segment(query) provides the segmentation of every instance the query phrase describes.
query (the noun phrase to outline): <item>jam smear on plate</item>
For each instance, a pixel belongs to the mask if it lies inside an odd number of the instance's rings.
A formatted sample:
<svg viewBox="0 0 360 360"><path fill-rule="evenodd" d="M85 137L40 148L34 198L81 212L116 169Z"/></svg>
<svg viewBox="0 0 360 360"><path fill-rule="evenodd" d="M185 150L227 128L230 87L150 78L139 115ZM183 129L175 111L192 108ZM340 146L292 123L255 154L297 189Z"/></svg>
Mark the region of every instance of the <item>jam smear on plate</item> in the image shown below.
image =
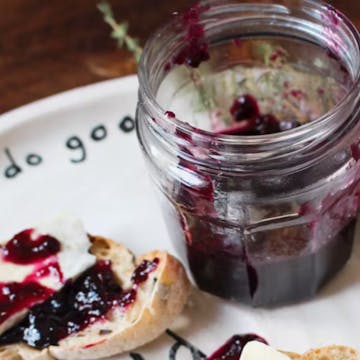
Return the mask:
<svg viewBox="0 0 360 360"><path fill-rule="evenodd" d="M152 261L144 260L135 270L132 277L133 286L129 289L124 290L118 283L111 269L111 263L107 261L99 261L73 281L69 280L60 291L55 293L45 301L31 308L25 319L0 336L0 345L23 342L30 346L38 348L44 348L50 345L55 345L62 339L85 328L96 321L105 319L108 312L113 308L117 306L125 309L136 300L138 286L148 278L149 274L157 268L160 259L156 258Z"/></svg>

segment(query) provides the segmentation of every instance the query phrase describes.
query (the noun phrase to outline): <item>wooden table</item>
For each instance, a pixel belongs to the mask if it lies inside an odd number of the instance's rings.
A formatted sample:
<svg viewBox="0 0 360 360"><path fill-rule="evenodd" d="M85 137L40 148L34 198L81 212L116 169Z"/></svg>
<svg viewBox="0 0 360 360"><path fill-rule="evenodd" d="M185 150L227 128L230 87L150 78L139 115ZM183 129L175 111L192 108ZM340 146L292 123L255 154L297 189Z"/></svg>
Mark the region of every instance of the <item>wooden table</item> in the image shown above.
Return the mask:
<svg viewBox="0 0 360 360"><path fill-rule="evenodd" d="M0 0L0 113L40 98L75 87L136 72L132 57L125 51L117 49L114 41L109 38L109 28L103 21L96 7L99 0ZM142 42L175 11L188 7L194 1L186 0L109 0L119 20L126 19L131 25L131 34L139 38ZM344 12L360 27L360 0L332 0L332 4Z"/></svg>

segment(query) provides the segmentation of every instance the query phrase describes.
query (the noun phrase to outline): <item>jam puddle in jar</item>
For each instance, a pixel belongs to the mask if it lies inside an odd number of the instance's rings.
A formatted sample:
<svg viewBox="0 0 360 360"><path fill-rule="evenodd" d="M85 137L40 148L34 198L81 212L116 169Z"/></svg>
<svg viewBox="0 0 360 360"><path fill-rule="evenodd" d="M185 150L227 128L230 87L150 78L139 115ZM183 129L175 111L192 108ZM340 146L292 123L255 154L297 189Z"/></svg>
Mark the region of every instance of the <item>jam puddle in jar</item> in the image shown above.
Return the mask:
<svg viewBox="0 0 360 360"><path fill-rule="evenodd" d="M205 228L201 219L195 219L192 215L193 227L190 231L197 241L187 245L187 255L190 267L196 281L202 289L216 295L247 303L251 303L255 305L264 304L270 305L282 303L285 297L287 303L310 297L330 278L341 269L345 260L349 258L352 247L355 224L354 220L330 241L320 247L317 251L301 254L301 249L296 248L298 239L284 237L277 240L272 240L270 235L263 234L261 241L265 243L274 241L274 245L266 244L264 249L253 257L251 253L251 261L236 249L218 249L204 246L215 236L208 231L208 224ZM282 242L289 242L294 249L287 253L289 244L282 249L276 245ZM231 229L220 228L216 230L225 234L228 230L231 236ZM220 241L236 241L227 236L226 240L218 235ZM268 246L276 248L274 252L266 250ZM210 228L215 229L216 224L212 224ZM202 237L197 236L199 230ZM210 239L205 236L210 235Z"/></svg>

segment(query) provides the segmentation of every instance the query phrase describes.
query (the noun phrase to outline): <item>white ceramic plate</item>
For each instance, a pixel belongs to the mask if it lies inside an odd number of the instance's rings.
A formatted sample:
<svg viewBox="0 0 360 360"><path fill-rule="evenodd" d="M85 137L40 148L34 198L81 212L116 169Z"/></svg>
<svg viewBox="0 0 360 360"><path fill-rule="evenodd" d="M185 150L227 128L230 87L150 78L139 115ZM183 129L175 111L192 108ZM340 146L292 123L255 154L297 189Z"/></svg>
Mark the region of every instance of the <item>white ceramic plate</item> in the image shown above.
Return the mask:
<svg viewBox="0 0 360 360"><path fill-rule="evenodd" d="M127 116L134 117L137 97L137 77L128 77L77 89L36 102L0 116L0 239L5 240L21 229L35 225L62 212L69 212L82 219L88 231L121 241L138 254L157 248L173 251L144 164L134 131L124 132L119 125L132 125L131 119L123 120ZM335 343L353 346L360 349L360 249L357 241L350 264L312 301L273 310L254 309L226 302L199 292L194 293L192 305L172 328L175 332L208 355L233 334L253 332L263 336L275 347L300 352L312 347ZM170 349L177 342L170 336L165 334L157 341L136 351L142 358L126 354L115 359L137 359L142 360L167 359L188 360L195 359L187 348L182 346L173 358L169 357Z"/></svg>

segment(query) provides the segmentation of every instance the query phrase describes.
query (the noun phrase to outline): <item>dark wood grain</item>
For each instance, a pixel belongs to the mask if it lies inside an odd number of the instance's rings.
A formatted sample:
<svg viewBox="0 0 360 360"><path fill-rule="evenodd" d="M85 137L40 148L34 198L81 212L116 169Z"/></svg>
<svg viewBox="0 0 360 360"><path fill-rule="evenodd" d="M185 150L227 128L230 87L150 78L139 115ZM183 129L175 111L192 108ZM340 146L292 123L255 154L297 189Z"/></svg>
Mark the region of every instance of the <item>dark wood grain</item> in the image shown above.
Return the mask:
<svg viewBox="0 0 360 360"><path fill-rule="evenodd" d="M40 98L75 87L136 72L132 58L127 52L117 49L114 41L109 38L109 28L103 21L96 7L99 0L0 0L0 113ZM192 1L190 0L110 0L118 19L127 19L131 25L131 33L143 41L175 11L185 9ZM360 0L332 0L332 4L344 12L360 27Z"/></svg>

